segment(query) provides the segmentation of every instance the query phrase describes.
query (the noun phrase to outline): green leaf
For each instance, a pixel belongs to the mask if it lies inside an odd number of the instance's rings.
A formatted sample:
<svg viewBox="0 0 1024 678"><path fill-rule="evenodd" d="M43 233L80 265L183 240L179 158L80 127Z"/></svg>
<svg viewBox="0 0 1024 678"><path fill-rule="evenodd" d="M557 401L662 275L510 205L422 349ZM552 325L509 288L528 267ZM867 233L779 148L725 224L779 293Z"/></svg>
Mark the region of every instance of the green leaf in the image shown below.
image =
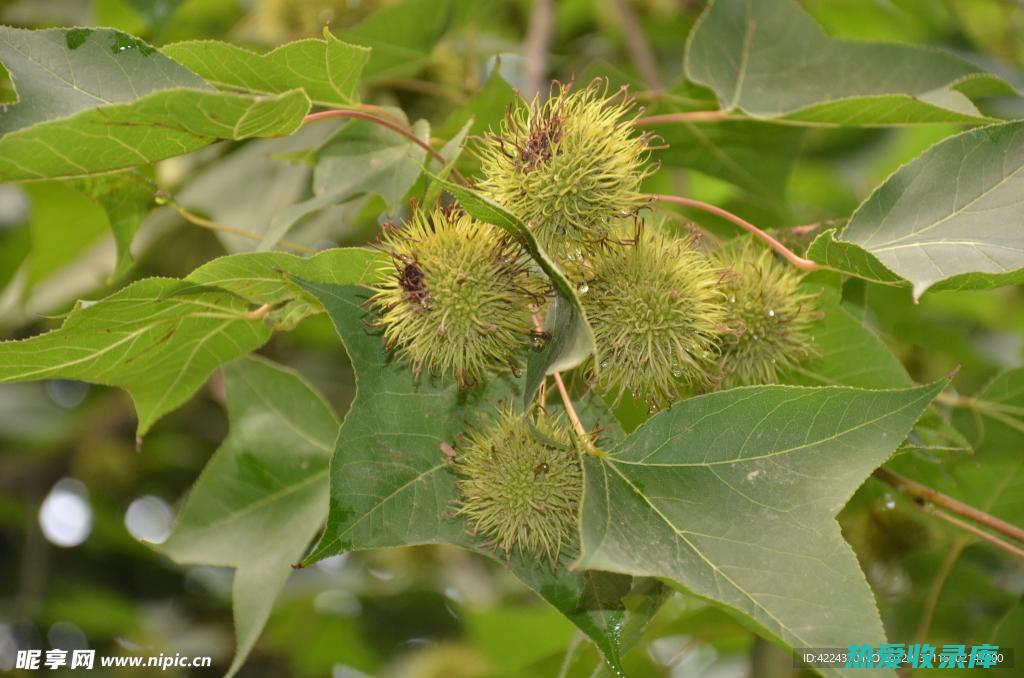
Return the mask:
<svg viewBox="0 0 1024 678"><path fill-rule="evenodd" d="M160 90L179 88L213 90L199 76L157 52L152 47L125 33L109 29L72 28L34 31L0 26L0 60L12 76L20 100L17 104L0 111L0 133L4 134L108 104L128 103Z"/></svg>
<svg viewBox="0 0 1024 678"><path fill-rule="evenodd" d="M358 194L373 193L382 196L392 214L397 210L403 198L413 186L422 171L426 157L425 149L393 130L363 120L352 120L316 152L316 165L313 176L313 197L290 207L276 215L258 249L265 251L274 247L300 219L322 209L339 203ZM429 142L429 123L421 119L412 128L414 134L425 142Z"/></svg>
<svg viewBox="0 0 1024 678"><path fill-rule="evenodd" d="M186 279L194 283L223 289L256 305L267 304L278 305L308 294L295 282L294 277L318 283L349 284L371 284L376 282L380 264L389 262L388 256L383 251L360 248L333 248L307 258L280 252L246 253L225 256L212 260L192 272Z"/></svg>
<svg viewBox="0 0 1024 678"><path fill-rule="evenodd" d="M12 76L20 98L18 103L0 110L0 180L20 180L82 176L142 165L197 149L218 140L289 134L297 129L309 108L309 100L299 89L270 98L215 92L205 81L141 41L126 34L108 29L51 29L37 32L0 26L0 59Z"/></svg>
<svg viewBox="0 0 1024 678"><path fill-rule="evenodd" d="M0 180L26 180L83 176L143 165L193 151L221 139L244 139L252 137L288 135L296 130L310 107L304 92L295 91L272 97L255 97L224 93L177 89L156 92L129 104L113 104L81 112L68 118L57 119L13 132L0 138Z"/></svg>
<svg viewBox="0 0 1024 678"><path fill-rule="evenodd" d="M652 126L652 130L662 139L668 148L655 151L651 157L667 166L690 168L724 180L743 188L757 198L759 204L782 214L785 210L779 208L779 203L784 201L790 174L796 162L806 131L798 127L751 121L737 121L672 123Z"/></svg>
<svg viewBox="0 0 1024 678"><path fill-rule="evenodd" d="M1016 368L999 373L975 396L967 399L955 412L954 423L978 449L1008 450L1021 459L1020 450L1024 444L1024 368Z"/></svg>
<svg viewBox="0 0 1024 678"><path fill-rule="evenodd" d="M320 145L338 129L327 121L302 127L288 137L253 140L227 154L188 177L187 182L175 195L176 201L194 212L207 216L220 223L239 226L254 234L262 235L267 232L276 215L308 196L312 168L307 162L287 161L292 155ZM253 249L255 242L250 238L219 231L215 234L229 252L247 252ZM307 244L321 238L294 233L290 239Z"/></svg>
<svg viewBox="0 0 1024 678"><path fill-rule="evenodd" d="M155 548L180 564L200 564L235 568L233 598L237 651L227 675L233 675L241 666L256 641L291 570L317 532L327 512L328 464L340 423L319 394L296 373L263 360L251 359L238 360L225 367L230 433L205 468L182 509L169 539Z"/></svg>
<svg viewBox="0 0 1024 678"><path fill-rule="evenodd" d="M550 336L541 349L531 354L527 363L526 385L523 396L524 405L528 407L546 375L571 369L580 364L597 350L592 330L587 322L585 313L574 286L541 248L531 232L522 221L494 202L466 187L439 180L452 195L457 198L465 211L475 218L503 229L523 245L554 286L556 297L551 305L543 328Z"/></svg>
<svg viewBox="0 0 1024 678"><path fill-rule="evenodd" d="M689 36L686 54L687 77L713 89L723 110L738 109L759 118L780 117L800 122L837 125L880 125L949 122L976 122L986 120L965 95L1014 94L1012 87L957 56L934 49L900 44L853 42L832 38L792 0L719 0L709 7Z"/></svg>
<svg viewBox="0 0 1024 678"><path fill-rule="evenodd" d="M62 378L120 387L129 392L139 413L138 436L144 435L158 418L180 405L193 394L219 365L257 349L270 338L270 328L250 313L250 304L222 290L174 279L152 278L139 281L102 300L89 305L79 302L60 328L25 340L0 342L0 383Z"/></svg>
<svg viewBox="0 0 1024 678"><path fill-rule="evenodd" d="M111 278L116 279L126 274L134 264L130 249L135 234L145 218L154 207L154 188L149 185L147 177L135 171L130 171L109 175L104 175L72 181L70 185L82 192L104 209L117 249L115 265ZM62 224L66 235L66 224Z"/></svg>
<svg viewBox="0 0 1024 678"><path fill-rule="evenodd" d="M913 382L898 359L884 343L840 302L838 289L824 287L819 289L818 308L822 316L810 329L810 339L815 355L781 377L781 383L810 386L837 385L869 389L909 388Z"/></svg>
<svg viewBox="0 0 1024 678"><path fill-rule="evenodd" d="M848 250L851 244L863 249L869 256L852 254L841 269L871 279L890 279L894 276L865 263L873 260L912 285L915 298L941 283L940 289L996 286L1024 281L1024 121L975 129L944 140L895 172L859 207L841 234L840 247ZM824 255L816 240L811 254L831 266L840 263L834 256Z"/></svg>
<svg viewBox="0 0 1024 678"><path fill-rule="evenodd" d="M879 644L885 636L870 589L834 517L865 478L887 458L942 387L942 382L908 390L868 391L837 387L815 388L772 386L735 389L685 400L654 416L605 459L586 457L581 556L576 566L634 575L664 577L697 596L716 602L757 626L765 634L792 647L844 647L853 642ZM856 671L834 670L829 675L856 675Z"/></svg>
<svg viewBox="0 0 1024 678"><path fill-rule="evenodd" d="M430 54L451 23L453 12L452 0L408 0L383 7L343 35L345 41L371 48L371 56L364 73L366 78L404 77L416 75L426 62Z"/></svg>
<svg viewBox="0 0 1024 678"><path fill-rule="evenodd" d="M425 376L417 383L407 366L388 354L380 337L364 325L366 293L355 288L299 281L305 289L317 297L329 313L345 345L356 374L358 392L339 434L331 469L330 509L323 535L304 565L344 551L428 543L451 543L495 558L494 554L468 535L464 519L451 516L457 495L456 483L441 446L452 443L467 427L466 419L479 411L497 408L499 401L519 396L520 384L507 378L493 381L473 390L460 392L457 384L440 383ZM601 573L574 573L515 554L508 563L512 571L592 638L612 666L621 671L619 631L633 615L650 617L664 593L659 586L620 575Z"/></svg>
<svg viewBox="0 0 1024 678"><path fill-rule="evenodd" d="M873 389L910 388L913 381L897 357L882 340L840 301L838 290L827 286L819 288L818 308L822 317L810 328L810 342L816 354L780 377L780 383L813 386L829 385ZM943 414L931 405L916 423L899 450L934 450L970 452L970 445Z"/></svg>
<svg viewBox="0 0 1024 678"><path fill-rule="evenodd" d="M284 44L264 55L229 43L216 41L188 41L163 46L160 51L222 89L271 94L278 94L301 87L314 103L327 106L344 107L357 104L359 79L370 54L368 48L345 44L326 31L324 39L306 39Z"/></svg>

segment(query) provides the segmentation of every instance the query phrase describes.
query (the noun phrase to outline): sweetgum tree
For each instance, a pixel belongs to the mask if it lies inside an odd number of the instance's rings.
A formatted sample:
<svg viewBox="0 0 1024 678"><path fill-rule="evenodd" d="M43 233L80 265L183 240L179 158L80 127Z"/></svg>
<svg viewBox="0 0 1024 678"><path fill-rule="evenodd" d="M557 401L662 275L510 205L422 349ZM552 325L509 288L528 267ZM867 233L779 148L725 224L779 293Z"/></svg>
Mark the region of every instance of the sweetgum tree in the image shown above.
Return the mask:
<svg viewBox="0 0 1024 678"><path fill-rule="evenodd" d="M513 7L412 1L389 4L356 25L257 52L232 41L175 39L167 10L136 2L149 42L112 27L0 28L0 60L8 78L0 121L0 178L31 197L31 237L6 236L10 341L0 342L0 382L72 380L127 390L137 414L136 444L145 456L149 432L207 384L226 401L229 432L180 506L170 537L151 548L179 563L234 567L235 672L242 668L292 570L355 551L433 544L453 545L498 562L574 625L580 634L560 662L504 669L542 675L597 670L648 676L651 664L627 655L675 592L709 604L786 650L913 642L1004 643L1019 635L1018 588L989 584L984 619L933 635L936 607L963 551L974 549L1010 579L1021 575L1024 396L1018 338L1004 372L980 363L923 365L907 346L930 343L936 320L927 299L1006 306L1015 320L1024 260L1024 131L1016 72L908 41L857 42L829 35L795 0L722 0L680 10L612 3L632 67L582 62L563 44L567 68L550 66L551 23L572 13L541 0L532 9L523 72L514 58L459 42ZM891 554L876 554L877 535L857 521L893 525L872 508L888 485L887 508L902 492L900 514L946 555L922 574L919 599L892 602ZM823 169L832 155L870 153L882 127L924 130L908 142L919 154L860 188L854 210ZM328 318L336 335L330 361L351 364L356 392L348 409L305 379L287 337ZM229 253L186 266L164 251L177 277L141 275L135 259L175 222L213 230ZM47 309L33 293L95 243L92 222L108 227L114 243L87 287L60 288ZM289 15L300 33L323 17L298 1ZM52 313L79 297L61 318L33 326L33 314ZM792 168L802 171L801 196L786 196ZM671 39L643 26L670 15ZM840 666L815 669L826 675L860 675ZM465 68L457 85L437 73ZM846 539L836 518L847 506ZM807 5L828 22L827 7Z"/></svg>

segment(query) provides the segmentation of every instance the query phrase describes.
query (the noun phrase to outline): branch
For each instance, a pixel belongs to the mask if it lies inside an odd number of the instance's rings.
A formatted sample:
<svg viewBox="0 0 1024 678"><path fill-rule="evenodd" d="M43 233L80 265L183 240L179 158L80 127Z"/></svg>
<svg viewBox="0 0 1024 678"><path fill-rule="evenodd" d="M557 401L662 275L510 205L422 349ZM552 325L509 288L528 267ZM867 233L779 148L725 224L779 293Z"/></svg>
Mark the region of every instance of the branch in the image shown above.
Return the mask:
<svg viewBox="0 0 1024 678"><path fill-rule="evenodd" d="M530 20L523 46L525 65L525 78L523 96L528 100L539 94L543 86L547 73L548 54L552 38L554 21L554 11L553 0L533 0L532 10L530 16Z"/></svg>
<svg viewBox="0 0 1024 678"><path fill-rule="evenodd" d="M394 131L419 146L444 167L447 163L446 159L430 145L415 135L411 130L404 126L380 116L363 111L351 109L332 109L307 115L303 120L303 124L334 118L354 118L370 122ZM454 178L462 185L469 187L469 183L464 176L453 167L451 171Z"/></svg>
<svg viewBox="0 0 1024 678"><path fill-rule="evenodd" d="M913 638L915 642L924 642L927 637L938 601L947 580L960 555L967 544L967 540L960 535L948 552L933 580L926 597L923 611Z"/></svg>
<svg viewBox="0 0 1024 678"><path fill-rule="evenodd" d="M964 517L1024 544L1024 530L987 513L905 477L883 468L879 468L874 471L873 476L922 503L937 506ZM987 540L992 536L982 532ZM953 520L951 516L944 516L945 519ZM970 526L973 534L977 528ZM1024 551L1019 552L1024 558Z"/></svg>
<svg viewBox="0 0 1024 678"><path fill-rule="evenodd" d="M628 0L615 0L616 6L630 56L638 72L647 85L656 91L661 91L663 87L656 59L652 49L645 36L637 18Z"/></svg>
<svg viewBox="0 0 1024 678"><path fill-rule="evenodd" d="M720 217L733 223L759 238L795 266L805 271L813 271L818 270L822 267L816 262L799 256L772 236L744 219L728 211L714 205L693 199L669 195L655 194L651 196L658 201L670 203L702 210Z"/></svg>

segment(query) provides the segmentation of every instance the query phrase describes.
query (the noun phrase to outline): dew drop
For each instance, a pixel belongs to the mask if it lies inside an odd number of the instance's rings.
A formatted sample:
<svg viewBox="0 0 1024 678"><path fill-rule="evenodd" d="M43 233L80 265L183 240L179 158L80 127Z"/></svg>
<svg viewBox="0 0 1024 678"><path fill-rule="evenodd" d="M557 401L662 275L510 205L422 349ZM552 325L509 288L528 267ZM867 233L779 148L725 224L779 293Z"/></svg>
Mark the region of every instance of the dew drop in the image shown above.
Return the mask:
<svg viewBox="0 0 1024 678"><path fill-rule="evenodd" d="M577 287L577 291L581 294L586 294L589 290L589 285L585 282L583 283L582 283Z"/></svg>
<svg viewBox="0 0 1024 678"><path fill-rule="evenodd" d="M603 369L607 369L609 366L609 362L607 360L600 362L600 368Z"/></svg>
<svg viewBox="0 0 1024 678"><path fill-rule="evenodd" d="M736 302L736 298L735 295L731 295L733 296L730 296L729 301L730 303L734 303Z"/></svg>
<svg viewBox="0 0 1024 678"><path fill-rule="evenodd" d="M767 313L768 316L774 318L776 315L775 311L770 309Z"/></svg>
<svg viewBox="0 0 1024 678"><path fill-rule="evenodd" d="M653 414L657 412L659 408L658 408L657 404L653 403L652 402L649 406L648 411L649 414Z"/></svg>
<svg viewBox="0 0 1024 678"><path fill-rule="evenodd" d="M683 371L681 367L677 365L673 365L671 369L672 376L676 378L680 378L683 374Z"/></svg>
<svg viewBox="0 0 1024 678"><path fill-rule="evenodd" d="M894 498L891 493L886 492L883 498L883 505L886 510L892 510L896 508L896 503Z"/></svg>

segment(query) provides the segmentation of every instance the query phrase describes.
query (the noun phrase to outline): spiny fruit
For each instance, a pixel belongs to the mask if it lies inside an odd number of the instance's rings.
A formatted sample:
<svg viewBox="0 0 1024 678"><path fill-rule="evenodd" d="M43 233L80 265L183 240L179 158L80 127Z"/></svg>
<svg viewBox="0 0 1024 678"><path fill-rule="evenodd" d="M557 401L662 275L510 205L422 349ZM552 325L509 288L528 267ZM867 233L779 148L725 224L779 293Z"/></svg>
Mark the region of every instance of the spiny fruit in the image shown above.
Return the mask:
<svg viewBox="0 0 1024 678"><path fill-rule="evenodd" d="M498 132L487 135L476 148L484 177L478 186L482 191L528 224L544 247L558 258L586 250L603 239L611 220L634 213L649 200L639 192L641 181L652 171L647 162L648 137L634 132L630 115L633 103L624 96L607 97L607 85L595 80L586 88L573 92L561 84L547 101L520 105L509 113Z"/></svg>
<svg viewBox="0 0 1024 678"><path fill-rule="evenodd" d="M703 383L716 352L716 340L726 321L723 295L719 292L720 277L708 258L695 248L692 239L679 239L649 225L639 230L633 240L617 244L613 240L590 258L593 278L581 298L600 351L598 386L619 396L626 391L653 404L674 400L681 385Z"/></svg>
<svg viewBox="0 0 1024 678"><path fill-rule="evenodd" d="M730 330L722 335L716 380L722 388L777 382L778 375L812 354L810 327L820 314L816 309L816 295L801 290L802 275L778 261L770 250L758 247L748 239L740 243L730 243L716 251L715 258L723 268L723 291L726 296L730 320Z"/></svg>
<svg viewBox="0 0 1024 678"><path fill-rule="evenodd" d="M388 346L408 358L417 374L425 367L432 373L457 378L461 384L475 383L492 371L500 371L516 364L518 351L529 343L531 327L529 304L542 302L547 283L531 272L528 258L522 248L499 231L458 211L438 209L431 211L417 211L402 228L388 227L382 239L382 247L391 257L391 263L386 265L371 301L379 310L378 324L383 327Z"/></svg>
<svg viewBox="0 0 1024 678"><path fill-rule="evenodd" d="M504 551L508 558L515 549L530 557L548 560L555 566L563 552L574 547L577 533L578 514L582 493L582 475L580 459L571 431L561 419L541 414L532 422L509 407L503 407L483 427L469 431L454 457L453 467L458 475L459 500L457 515L465 515L473 534L485 537L491 545Z"/></svg>

